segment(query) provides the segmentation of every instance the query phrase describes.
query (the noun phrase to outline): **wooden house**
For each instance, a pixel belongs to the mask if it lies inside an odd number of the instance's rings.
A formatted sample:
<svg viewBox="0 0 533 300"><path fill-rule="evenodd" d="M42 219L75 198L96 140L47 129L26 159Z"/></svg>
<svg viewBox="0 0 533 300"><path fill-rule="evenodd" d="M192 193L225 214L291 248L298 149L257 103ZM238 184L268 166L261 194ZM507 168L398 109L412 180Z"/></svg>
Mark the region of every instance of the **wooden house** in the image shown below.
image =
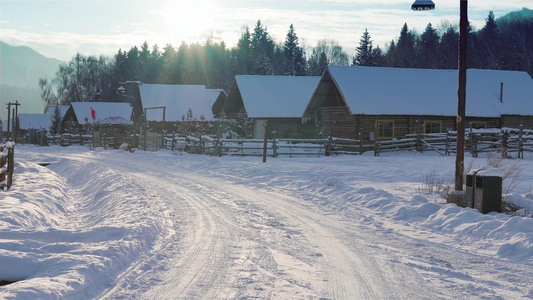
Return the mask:
<svg viewBox="0 0 533 300"><path fill-rule="evenodd" d="M131 116L132 112L132 106L128 103L106 102L72 102L63 117L62 126L65 132L76 133L88 132L88 128L102 128L106 133L121 134L127 132L132 126Z"/></svg>
<svg viewBox="0 0 533 300"><path fill-rule="evenodd" d="M435 133L456 129L457 107L458 71L452 70L416 69L369 67L329 66L325 71L304 112L303 119L308 128L318 128L324 132L329 132L336 137L368 140L401 138L410 133ZM522 124L527 128L533 129L533 80L527 73L514 71L483 70L471 69L467 73L466 124L478 128L500 128L504 127L517 128Z"/></svg>
<svg viewBox="0 0 533 300"><path fill-rule="evenodd" d="M253 138L264 138L264 125L268 120L268 126L269 138L275 131L277 137L286 138L302 137L302 114L321 77L313 76L274 76L252 75L237 75L228 95L228 98L223 108L223 113L230 118L236 118L242 113L248 118L253 120Z"/></svg>

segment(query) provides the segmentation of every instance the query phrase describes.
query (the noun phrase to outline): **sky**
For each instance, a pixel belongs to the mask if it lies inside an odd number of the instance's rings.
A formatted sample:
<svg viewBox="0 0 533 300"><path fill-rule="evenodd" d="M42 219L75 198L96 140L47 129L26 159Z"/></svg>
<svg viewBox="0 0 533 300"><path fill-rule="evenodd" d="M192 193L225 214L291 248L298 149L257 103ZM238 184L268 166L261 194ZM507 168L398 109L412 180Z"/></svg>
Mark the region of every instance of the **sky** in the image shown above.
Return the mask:
<svg viewBox="0 0 533 300"><path fill-rule="evenodd" d="M262 0L165 0L143 1L136 0L50 1L0 0L0 40L14 46L28 46L48 57L69 61L78 52L84 55L100 55L113 56L119 49L127 50L146 41L151 47L156 44L161 48L168 44L178 47L183 41L188 43L205 41L206 36L212 35L216 40L223 40L229 47L233 47L240 37L243 27L248 26L251 30L260 19L276 42L284 41L290 23L294 25L300 44L308 49L316 45L317 41L327 39L336 41L352 57L364 31L368 29L374 45L384 49L390 41L397 38L404 23L411 29L421 34L429 22L436 28L447 22L459 23L459 1L435 0L436 9L429 12L417 12L410 9L413 0ZM482 28L491 9L497 18L510 12L520 10L524 7L533 8L533 0L470 0L469 5L469 20L476 29Z"/></svg>

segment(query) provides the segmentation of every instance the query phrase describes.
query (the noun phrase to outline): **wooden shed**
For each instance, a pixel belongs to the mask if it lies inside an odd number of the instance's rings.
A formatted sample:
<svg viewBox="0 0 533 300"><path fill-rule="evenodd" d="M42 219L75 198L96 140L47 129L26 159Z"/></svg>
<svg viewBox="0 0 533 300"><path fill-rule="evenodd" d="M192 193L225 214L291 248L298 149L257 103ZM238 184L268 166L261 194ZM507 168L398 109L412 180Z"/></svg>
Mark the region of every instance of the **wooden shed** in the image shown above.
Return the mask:
<svg viewBox="0 0 533 300"><path fill-rule="evenodd" d="M253 138L264 138L264 129L263 125L268 121L269 138L274 131L277 137L286 138L294 138L302 136L302 115L320 79L318 76L274 76L252 75L237 75L229 93L228 98L223 108L223 113L230 118L236 118L240 113L245 114L247 118L253 120Z"/></svg>
<svg viewBox="0 0 533 300"><path fill-rule="evenodd" d="M456 70L415 69L370 67L329 66L324 73L303 115L307 128L315 128L338 137L367 140L401 138L410 133L435 133L456 129L458 74ZM504 127L517 128L521 123L526 128L533 129L533 80L526 72L471 69L467 74L466 122L476 128L499 128Z"/></svg>

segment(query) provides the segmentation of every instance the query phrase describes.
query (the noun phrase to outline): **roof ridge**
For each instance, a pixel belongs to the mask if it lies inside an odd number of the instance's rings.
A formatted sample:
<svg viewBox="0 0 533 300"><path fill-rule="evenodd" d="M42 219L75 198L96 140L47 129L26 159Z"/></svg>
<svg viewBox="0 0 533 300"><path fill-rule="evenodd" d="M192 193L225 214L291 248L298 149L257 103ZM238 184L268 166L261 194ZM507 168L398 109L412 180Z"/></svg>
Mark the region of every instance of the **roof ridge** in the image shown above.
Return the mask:
<svg viewBox="0 0 533 300"><path fill-rule="evenodd" d="M276 78L307 78L318 77L322 77L320 76L310 76L306 75L302 76L298 76L280 75L254 75L248 74L246 75L234 75L237 77L262 77L267 78L265 77Z"/></svg>

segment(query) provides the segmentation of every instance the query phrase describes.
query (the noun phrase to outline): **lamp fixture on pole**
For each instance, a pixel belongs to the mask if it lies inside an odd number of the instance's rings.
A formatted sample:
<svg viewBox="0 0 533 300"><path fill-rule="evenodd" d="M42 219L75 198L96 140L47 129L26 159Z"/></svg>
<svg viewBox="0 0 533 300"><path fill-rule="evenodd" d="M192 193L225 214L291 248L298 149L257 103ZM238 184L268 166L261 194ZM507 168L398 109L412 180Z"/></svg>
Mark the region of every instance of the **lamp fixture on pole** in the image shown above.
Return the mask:
<svg viewBox="0 0 533 300"><path fill-rule="evenodd" d="M435 9L435 4L430 0L418 0L414 2L411 7L412 10L431 10Z"/></svg>

